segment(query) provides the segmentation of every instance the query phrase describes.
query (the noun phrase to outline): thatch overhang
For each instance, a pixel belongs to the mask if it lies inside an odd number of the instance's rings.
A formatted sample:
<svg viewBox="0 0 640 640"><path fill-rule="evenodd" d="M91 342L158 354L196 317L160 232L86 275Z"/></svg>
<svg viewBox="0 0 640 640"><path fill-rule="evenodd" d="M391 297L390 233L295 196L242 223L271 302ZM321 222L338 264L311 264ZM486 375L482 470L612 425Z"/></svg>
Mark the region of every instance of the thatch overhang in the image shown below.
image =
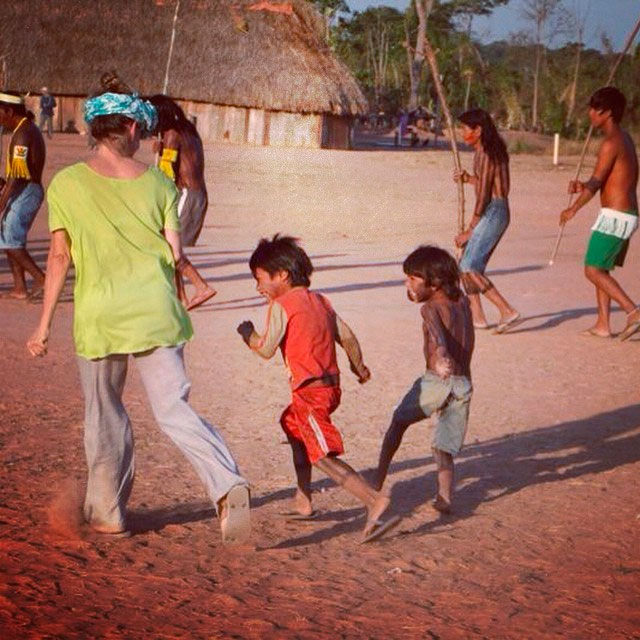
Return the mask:
<svg viewBox="0 0 640 640"><path fill-rule="evenodd" d="M344 64L337 60L324 41L322 18L306 0L272 0L265 3L258 0L180 0L167 94L182 100L296 113L322 113L345 116L367 112L367 102L353 77ZM4 56L7 75L6 88L37 92L45 84L54 95L87 95L105 69L116 69L123 78L145 95L162 91L176 0L5 0L0 21L0 56ZM251 8L256 6L291 7L290 13Z"/></svg>

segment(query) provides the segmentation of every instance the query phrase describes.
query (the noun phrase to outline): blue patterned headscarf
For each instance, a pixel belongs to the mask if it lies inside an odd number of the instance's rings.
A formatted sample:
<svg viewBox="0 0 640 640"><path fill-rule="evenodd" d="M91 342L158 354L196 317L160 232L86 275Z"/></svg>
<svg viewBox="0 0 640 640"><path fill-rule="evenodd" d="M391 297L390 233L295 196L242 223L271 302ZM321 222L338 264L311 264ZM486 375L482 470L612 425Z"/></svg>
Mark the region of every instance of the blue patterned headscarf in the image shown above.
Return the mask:
<svg viewBox="0 0 640 640"><path fill-rule="evenodd" d="M128 117L137 122L146 133L151 133L157 125L157 113L155 108L150 102L142 100L137 93L132 94L125 94L108 92L86 100L84 107L84 118L87 123L91 123L96 116L111 115L122 115Z"/></svg>

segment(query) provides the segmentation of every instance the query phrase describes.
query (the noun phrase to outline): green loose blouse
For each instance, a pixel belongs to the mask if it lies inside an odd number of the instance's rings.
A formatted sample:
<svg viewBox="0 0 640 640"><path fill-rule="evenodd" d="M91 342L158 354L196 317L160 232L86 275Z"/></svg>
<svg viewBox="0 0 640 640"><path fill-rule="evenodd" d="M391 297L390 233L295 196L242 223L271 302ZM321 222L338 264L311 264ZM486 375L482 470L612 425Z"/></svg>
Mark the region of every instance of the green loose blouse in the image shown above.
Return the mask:
<svg viewBox="0 0 640 640"><path fill-rule="evenodd" d="M160 346L175 346L188 340L194 335L189 317L176 295L174 276L175 265L170 246L163 235L163 229L180 230L177 212L177 191L174 184L153 166L135 179L110 178L97 173L85 163L77 163L60 171L51 182L47 193L50 232L65 229L71 241L71 255L75 269L74 303L74 337L77 354L90 360L113 354L139 353Z"/></svg>

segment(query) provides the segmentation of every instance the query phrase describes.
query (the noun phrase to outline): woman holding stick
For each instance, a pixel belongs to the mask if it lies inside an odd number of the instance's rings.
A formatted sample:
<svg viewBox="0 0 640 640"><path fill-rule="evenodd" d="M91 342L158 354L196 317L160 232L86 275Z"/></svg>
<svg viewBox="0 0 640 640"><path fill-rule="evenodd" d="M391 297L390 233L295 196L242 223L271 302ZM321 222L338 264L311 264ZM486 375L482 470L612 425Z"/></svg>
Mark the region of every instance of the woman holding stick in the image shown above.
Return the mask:
<svg viewBox="0 0 640 640"><path fill-rule="evenodd" d="M509 171L509 158L505 143L499 134L489 114L481 109L472 109L459 116L464 142L475 149L473 175L464 170L460 172L454 170L454 180L474 185L476 198L474 212L468 227L455 237L456 246L464 249L459 265L463 284L470 300L475 329L485 329L489 327L482 306L480 294L484 295L499 311L501 317L493 333L503 333L520 319L520 313L511 306L484 274L488 261L509 224L509 212L508 197L510 184Z"/></svg>

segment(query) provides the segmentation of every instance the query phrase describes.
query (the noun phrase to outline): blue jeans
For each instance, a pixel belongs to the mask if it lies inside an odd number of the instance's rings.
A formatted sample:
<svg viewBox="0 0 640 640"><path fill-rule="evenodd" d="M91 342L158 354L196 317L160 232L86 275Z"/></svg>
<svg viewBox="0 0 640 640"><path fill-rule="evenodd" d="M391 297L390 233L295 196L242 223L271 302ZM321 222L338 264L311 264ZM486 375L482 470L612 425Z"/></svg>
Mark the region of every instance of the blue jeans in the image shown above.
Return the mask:
<svg viewBox="0 0 640 640"><path fill-rule="evenodd" d="M507 199L496 198L491 200L485 209L479 222L474 229L470 238L465 247L459 266L461 272L474 272L483 274L489 260L499 241L509 225L510 217Z"/></svg>
<svg viewBox="0 0 640 640"><path fill-rule="evenodd" d="M28 182L22 189L14 192L7 204L5 215L0 226L0 249L17 249L26 247L27 234L36 216L44 197L44 192L41 185L33 182Z"/></svg>

